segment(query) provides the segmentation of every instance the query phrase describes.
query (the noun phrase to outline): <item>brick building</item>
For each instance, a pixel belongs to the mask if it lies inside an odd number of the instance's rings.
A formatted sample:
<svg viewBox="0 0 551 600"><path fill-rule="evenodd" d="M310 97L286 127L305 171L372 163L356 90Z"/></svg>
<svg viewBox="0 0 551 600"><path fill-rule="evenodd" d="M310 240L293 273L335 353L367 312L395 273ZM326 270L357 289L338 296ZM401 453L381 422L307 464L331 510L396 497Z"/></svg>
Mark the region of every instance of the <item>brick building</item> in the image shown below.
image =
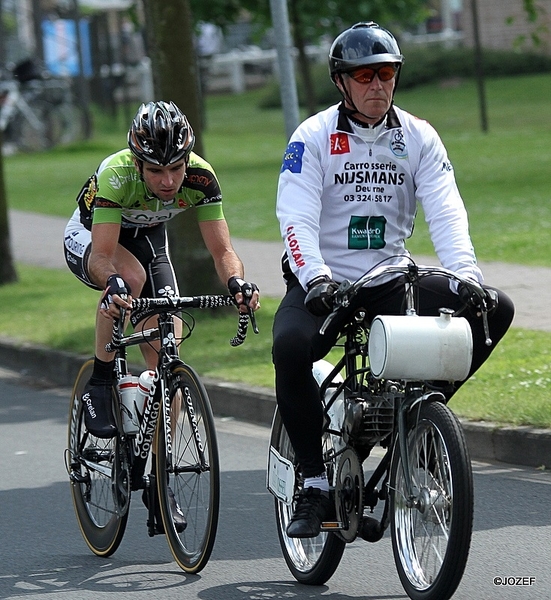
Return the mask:
<svg viewBox="0 0 551 600"><path fill-rule="evenodd" d="M527 16L523 8L522 0L476 0L478 12L479 32L481 43L484 48L509 50L515 47L515 43L522 37L523 41L520 47L524 49L551 54L551 0L536 0L536 5L538 12L538 19L535 23L528 22ZM468 46L474 46L472 10L471 0L463 0L463 7L461 22L464 44ZM541 43L537 46L532 42L531 33L536 33Z"/></svg>

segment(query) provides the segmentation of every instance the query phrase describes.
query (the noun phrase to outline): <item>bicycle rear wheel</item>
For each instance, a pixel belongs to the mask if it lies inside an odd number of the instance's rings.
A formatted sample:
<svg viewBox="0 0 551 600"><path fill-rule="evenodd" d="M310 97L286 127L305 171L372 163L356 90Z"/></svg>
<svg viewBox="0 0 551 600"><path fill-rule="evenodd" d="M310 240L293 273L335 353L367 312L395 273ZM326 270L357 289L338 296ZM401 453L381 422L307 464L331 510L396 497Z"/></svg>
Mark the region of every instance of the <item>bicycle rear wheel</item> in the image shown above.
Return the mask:
<svg viewBox="0 0 551 600"><path fill-rule="evenodd" d="M219 513L220 487L220 473L218 449L213 414L206 390L194 370L189 366L182 363L173 369L169 395L171 404L171 440L166 441L163 426L163 419L159 419L157 434L157 482L161 515L168 543L175 560L185 572L196 573L203 569L209 560L215 540ZM187 522L187 526L182 533L177 532L171 517L169 487Z"/></svg>
<svg viewBox="0 0 551 600"><path fill-rule="evenodd" d="M276 522L279 540L283 555L289 569L297 581L304 584L315 585L322 585L333 575L339 564L345 548L345 542L333 533L322 531L316 538L290 538L286 533L287 527L291 520L295 506L294 502L290 505L275 499ZM296 474L298 468L295 454L277 408L272 427L270 444L283 458L288 460L294 465ZM332 464L327 465L328 477L331 483L334 479L336 466L333 460ZM324 449L326 453L332 449L331 436L324 434ZM299 487L298 481L299 477L295 475L295 493Z"/></svg>
<svg viewBox="0 0 551 600"><path fill-rule="evenodd" d="M85 136L85 131L84 116L81 108L73 103L69 102L63 102L63 103L52 105L48 114L46 123L48 134L48 140L51 147L70 143L83 140Z"/></svg>
<svg viewBox="0 0 551 600"><path fill-rule="evenodd" d="M74 385L69 414L67 465L70 478L70 486L73 503L78 524L85 541L91 550L98 556L109 556L115 552L123 538L128 517L129 495L127 462L118 437L106 440L97 438L88 433L84 424L83 406L81 399L84 388L92 372L93 360L89 360L81 369Z"/></svg>
<svg viewBox="0 0 551 600"><path fill-rule="evenodd" d="M413 483L413 499L408 498L408 489L403 468L403 458L398 450L394 453L390 479L391 505L391 534L394 557L400 579L407 594L414 600L447 600L452 596L460 582L467 562L472 531L473 513L473 489L471 465L462 429L455 415L441 402L423 403L408 416L407 442L410 476Z"/></svg>

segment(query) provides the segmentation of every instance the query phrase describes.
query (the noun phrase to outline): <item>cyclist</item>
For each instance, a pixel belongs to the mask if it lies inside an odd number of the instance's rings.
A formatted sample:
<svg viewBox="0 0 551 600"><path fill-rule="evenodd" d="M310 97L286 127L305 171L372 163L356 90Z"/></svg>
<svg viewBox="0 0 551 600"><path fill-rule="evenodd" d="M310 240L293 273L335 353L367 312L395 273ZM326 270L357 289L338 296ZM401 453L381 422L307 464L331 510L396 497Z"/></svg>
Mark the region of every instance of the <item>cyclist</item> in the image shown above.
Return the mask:
<svg viewBox="0 0 551 600"><path fill-rule="evenodd" d="M195 208L203 240L213 259L217 273L243 311L259 308L259 293L256 285L245 281L243 264L232 247L229 231L222 209L222 195L215 173L210 165L193 151L195 137L187 118L173 102L158 101L140 105L128 133L128 147L105 158L92 176L88 179L77 197L78 206L68 224L64 236L66 263L75 276L90 287L102 291L96 321L95 358L93 372L83 395L86 428L95 436L108 439L116 434L116 427L111 408L111 393L114 355L106 352L105 347L112 335L112 318L118 315L119 307L130 308L131 295L148 297L178 295L178 288L169 255L165 222L184 210ZM148 368L156 368L156 352L145 343L141 348ZM134 313L129 316L133 326L151 316L148 312Z"/></svg>
<svg viewBox="0 0 551 600"><path fill-rule="evenodd" d="M405 240L412 234L417 201L423 208L435 250L443 266L482 284L483 280L471 242L466 211L456 185L453 169L439 136L431 126L394 105L394 96L404 59L393 34L373 22L361 22L340 33L329 50L329 75L343 97L341 102L305 120L291 136L280 173L276 209L286 249L282 266L288 288L275 317L273 329L273 356L278 407L301 469L304 484L286 534L291 537L314 537L320 533L320 523L331 517L332 508L322 454L322 410L311 364L327 354L338 337L339 323L332 324L323 337L317 332L332 307L331 297L343 279L355 280L379 263L403 264L408 262ZM433 277L422 281L419 296L420 314L437 316L440 306L464 311L472 329L474 349L470 377L481 365L510 326L514 311L512 301L500 291L485 288L493 307L488 321L494 346L486 347L481 314L465 288L451 290L447 278ZM366 308L369 319L379 314L403 314L404 285L397 278L360 291L347 314L361 306ZM463 382L443 387L448 399Z"/></svg>

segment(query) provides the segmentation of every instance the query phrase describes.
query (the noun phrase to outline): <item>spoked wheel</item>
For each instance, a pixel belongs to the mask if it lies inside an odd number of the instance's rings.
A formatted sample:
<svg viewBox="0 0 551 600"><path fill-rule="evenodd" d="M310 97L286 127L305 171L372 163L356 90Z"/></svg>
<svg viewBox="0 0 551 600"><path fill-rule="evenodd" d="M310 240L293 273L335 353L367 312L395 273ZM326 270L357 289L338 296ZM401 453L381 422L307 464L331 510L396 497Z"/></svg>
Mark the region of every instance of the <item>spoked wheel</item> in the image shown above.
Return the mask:
<svg viewBox="0 0 551 600"><path fill-rule="evenodd" d="M472 472L464 436L460 425L454 414L444 405L438 402L421 403L419 409L413 410L408 419L407 449L411 482L411 495L407 484L402 456L397 449L393 458L390 482L392 520L391 525L392 543L395 561L399 576L406 592L413 600L447 600L452 596L460 582L467 562L472 531L473 511L473 495Z"/></svg>
<svg viewBox="0 0 551 600"><path fill-rule="evenodd" d="M109 556L115 552L123 537L127 521L130 496L128 470L128 465L118 437L106 440L97 438L88 433L84 424L83 406L81 400L83 391L92 371L93 361L89 360L82 368L74 385L69 414L68 449L66 453L66 461L71 484L71 492L78 525L87 544L94 553L100 556Z"/></svg>
<svg viewBox="0 0 551 600"><path fill-rule="evenodd" d="M157 461L157 481L161 514L168 543L174 558L181 568L187 572L196 573L205 567L210 557L215 540L219 513L220 481L218 449L214 421L210 404L205 388L191 367L183 364L173 369L173 383L170 390L171 412L171 438L168 444L165 438L163 420L159 418ZM170 504L175 500L188 522L185 530L179 533L172 520ZM175 495L173 500L170 491Z"/></svg>
<svg viewBox="0 0 551 600"><path fill-rule="evenodd" d="M345 548L345 541L337 537L334 533L323 531L315 538L289 538L286 533L287 527L291 520L295 506L294 502L290 505L275 499L276 524L280 543L285 561L296 580L303 584L316 585L322 585L333 575L339 564ZM271 445L283 458L289 460L297 468L297 464L292 446L278 411L276 409L271 435ZM335 459L327 466L329 482L334 482L335 474ZM330 436L326 435L324 439L324 450L327 454L332 448ZM297 473L296 479L295 492L299 489Z"/></svg>

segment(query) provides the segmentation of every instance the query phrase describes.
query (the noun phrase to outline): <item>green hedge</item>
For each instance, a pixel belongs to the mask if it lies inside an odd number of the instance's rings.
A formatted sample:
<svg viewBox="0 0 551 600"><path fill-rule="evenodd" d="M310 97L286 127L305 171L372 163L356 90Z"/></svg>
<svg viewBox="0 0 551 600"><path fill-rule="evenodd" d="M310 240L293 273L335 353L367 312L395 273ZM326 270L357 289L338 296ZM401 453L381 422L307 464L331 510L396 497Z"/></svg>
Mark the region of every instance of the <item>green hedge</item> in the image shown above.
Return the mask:
<svg viewBox="0 0 551 600"><path fill-rule="evenodd" d="M403 49L405 60L400 81L400 87L406 89L422 84L431 83L453 78L470 78L475 76L475 55L473 49L459 48L444 48L436 46L429 46L421 47L417 46ZM551 57L534 53L491 50L484 50L482 54L483 73L488 77L498 77L517 76L523 74L535 74L543 72L551 72Z"/></svg>
<svg viewBox="0 0 551 600"><path fill-rule="evenodd" d="M400 89L409 89L420 85L457 78L473 78L475 73L475 57L473 49L459 48L446 48L435 45L428 46L414 46L402 48L405 60L400 79ZM551 72L551 56L525 52L483 50L483 70L486 77L502 77ZM339 101L341 97L329 77L328 68L325 64L314 64L312 68L312 78L319 107L324 107ZM281 106L279 85L275 79L266 85L259 104L260 108L277 108ZM303 85L298 80L298 94L300 106L305 106Z"/></svg>

